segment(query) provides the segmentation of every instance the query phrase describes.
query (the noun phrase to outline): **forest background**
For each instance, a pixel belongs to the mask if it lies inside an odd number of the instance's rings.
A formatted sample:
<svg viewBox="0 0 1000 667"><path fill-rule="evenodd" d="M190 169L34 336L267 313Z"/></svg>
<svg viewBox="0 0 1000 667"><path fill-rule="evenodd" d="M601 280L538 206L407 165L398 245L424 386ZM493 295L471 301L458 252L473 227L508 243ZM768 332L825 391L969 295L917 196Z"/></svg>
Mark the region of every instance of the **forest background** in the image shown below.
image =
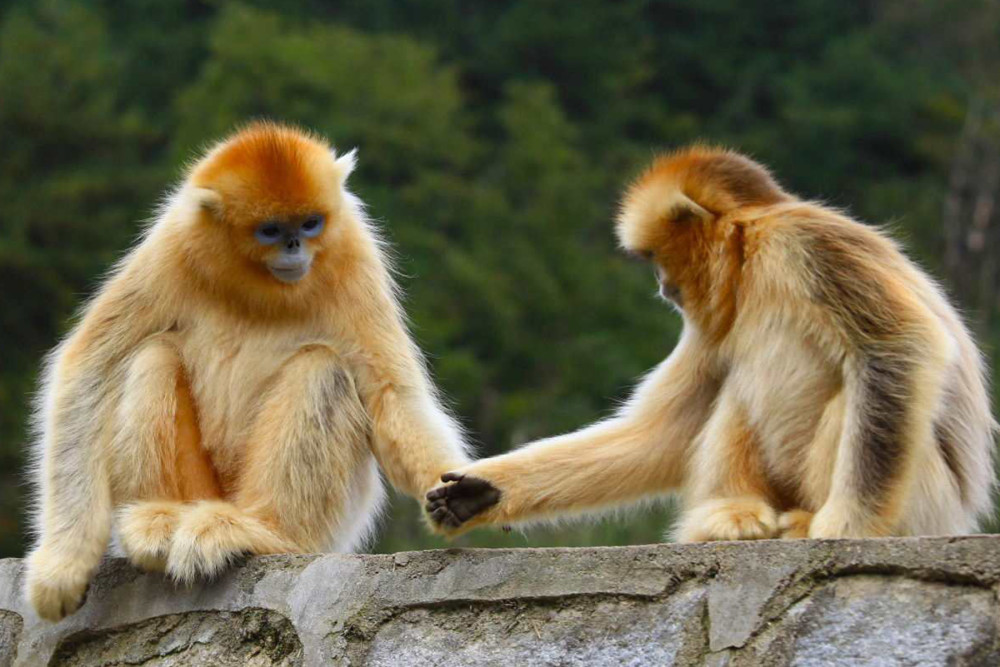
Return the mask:
<svg viewBox="0 0 1000 667"><path fill-rule="evenodd" d="M484 455L499 453L532 439L580 427L611 412L639 375L670 353L681 319L655 299L653 275L616 252L611 223L622 188L656 152L698 139L738 148L769 164L789 190L842 208L870 223L888 225L918 260L945 283L975 330L996 376L1000 341L1000 4L992 0L797 0L793 2L726 0L555 1L381 0L255 2L127 0L0 0L0 495L0 556L21 555L27 542L26 425L41 358L72 323L72 315L139 233L159 199L201 147L251 118L266 117L303 124L326 135L340 148L360 148L360 165L351 183L392 240L414 330L439 384ZM606 520L510 533L481 531L458 540L461 545L508 546L623 544L661 541L673 514L666 502ZM421 526L416 502L394 495L374 549L383 552L442 545Z"/></svg>

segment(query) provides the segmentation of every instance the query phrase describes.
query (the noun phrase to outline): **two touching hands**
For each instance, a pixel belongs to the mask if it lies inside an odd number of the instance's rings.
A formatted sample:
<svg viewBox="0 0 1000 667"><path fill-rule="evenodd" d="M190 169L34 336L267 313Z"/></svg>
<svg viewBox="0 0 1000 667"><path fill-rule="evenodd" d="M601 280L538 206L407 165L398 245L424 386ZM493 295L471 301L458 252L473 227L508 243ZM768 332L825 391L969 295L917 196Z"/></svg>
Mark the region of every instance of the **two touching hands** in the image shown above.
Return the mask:
<svg viewBox="0 0 1000 667"><path fill-rule="evenodd" d="M502 495L501 491L487 480L464 472L447 472L441 476L442 484L435 487L426 494L425 510L434 528L446 534L455 534L471 527L470 521L477 517L482 518L476 524L490 521L489 517L482 515L499 503Z"/></svg>

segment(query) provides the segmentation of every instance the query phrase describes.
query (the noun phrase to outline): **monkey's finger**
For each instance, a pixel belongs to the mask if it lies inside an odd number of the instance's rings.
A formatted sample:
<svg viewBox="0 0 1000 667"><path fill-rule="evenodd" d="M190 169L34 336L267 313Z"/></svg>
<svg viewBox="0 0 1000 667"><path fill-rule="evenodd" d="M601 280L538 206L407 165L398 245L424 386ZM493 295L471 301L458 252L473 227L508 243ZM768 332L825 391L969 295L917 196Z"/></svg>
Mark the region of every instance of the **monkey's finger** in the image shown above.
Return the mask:
<svg viewBox="0 0 1000 667"><path fill-rule="evenodd" d="M449 472L441 475L441 482L458 482L465 478L465 473Z"/></svg>
<svg viewBox="0 0 1000 667"><path fill-rule="evenodd" d="M433 511L441 507L445 507L447 504L447 500L443 499L425 503L425 510L429 513L433 513Z"/></svg>
<svg viewBox="0 0 1000 667"><path fill-rule="evenodd" d="M456 518L447 507L439 507L430 514L431 518L435 523L447 525L451 525L453 521L457 520L457 516Z"/></svg>
<svg viewBox="0 0 1000 667"><path fill-rule="evenodd" d="M431 502L447 498L449 494L450 485L433 489L425 495L426 500Z"/></svg>

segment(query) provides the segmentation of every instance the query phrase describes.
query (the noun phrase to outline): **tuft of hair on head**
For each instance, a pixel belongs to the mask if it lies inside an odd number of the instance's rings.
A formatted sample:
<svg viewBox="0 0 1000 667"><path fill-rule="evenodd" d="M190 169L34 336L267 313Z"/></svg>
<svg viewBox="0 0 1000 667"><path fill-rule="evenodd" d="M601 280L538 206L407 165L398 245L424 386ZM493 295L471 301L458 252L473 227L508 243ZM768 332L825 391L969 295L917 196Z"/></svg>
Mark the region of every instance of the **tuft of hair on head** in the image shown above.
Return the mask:
<svg viewBox="0 0 1000 667"><path fill-rule="evenodd" d="M699 220L707 222L742 207L774 205L794 199L773 178L767 168L748 157L730 149L703 144L695 144L660 156L627 188L620 207L617 230L622 246L628 251L639 251L650 242L644 236L651 231L650 222L689 222Z"/></svg>
<svg viewBox="0 0 1000 667"><path fill-rule="evenodd" d="M265 120L257 120L243 126L211 148L191 169L189 177L195 199L202 210L231 222L242 219L261 220L269 216L282 217L287 214L306 214L334 207L345 180L355 166L357 153L353 151L338 157L326 139L312 132L298 127Z"/></svg>

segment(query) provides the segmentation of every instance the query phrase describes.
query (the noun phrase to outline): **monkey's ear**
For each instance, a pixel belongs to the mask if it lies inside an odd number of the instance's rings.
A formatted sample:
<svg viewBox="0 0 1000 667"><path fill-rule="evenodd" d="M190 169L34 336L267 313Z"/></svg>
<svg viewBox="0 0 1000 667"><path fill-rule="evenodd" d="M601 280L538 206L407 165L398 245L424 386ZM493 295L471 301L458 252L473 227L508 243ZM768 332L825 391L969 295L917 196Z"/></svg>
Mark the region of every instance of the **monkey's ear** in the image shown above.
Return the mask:
<svg viewBox="0 0 1000 667"><path fill-rule="evenodd" d="M200 208L219 215L222 211L222 198L220 194L214 190L207 188L194 188L194 198Z"/></svg>
<svg viewBox="0 0 1000 667"><path fill-rule="evenodd" d="M357 162L358 150L355 148L343 155L338 157L334 154L336 164L340 170L341 184L345 183L348 177L355 169Z"/></svg>
<svg viewBox="0 0 1000 667"><path fill-rule="evenodd" d="M680 192L677 199L668 211L667 218L672 222L680 223L707 222L711 221L714 217L711 213L696 202Z"/></svg>

